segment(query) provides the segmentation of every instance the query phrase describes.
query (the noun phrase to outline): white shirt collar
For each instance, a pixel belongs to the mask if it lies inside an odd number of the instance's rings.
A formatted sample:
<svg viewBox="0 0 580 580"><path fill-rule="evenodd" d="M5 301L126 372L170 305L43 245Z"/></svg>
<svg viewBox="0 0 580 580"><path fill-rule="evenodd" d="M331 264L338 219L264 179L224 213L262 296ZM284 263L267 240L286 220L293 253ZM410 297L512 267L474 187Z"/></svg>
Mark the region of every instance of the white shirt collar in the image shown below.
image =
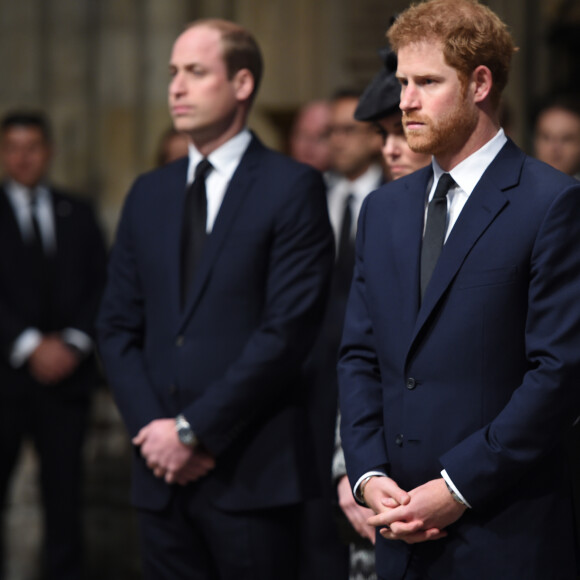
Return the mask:
<svg viewBox="0 0 580 580"><path fill-rule="evenodd" d="M218 148L209 154L208 158L213 168L211 172L221 174L223 178L229 180L232 176L249 144L252 138L252 135L248 128L245 128ZM189 162L187 180L188 184L193 182L196 167L203 157L203 156L191 142L189 145Z"/></svg>
<svg viewBox="0 0 580 580"><path fill-rule="evenodd" d="M503 147L507 141L504 131L501 127L496 135L489 141L479 149L461 162L449 172L456 184L469 196L472 192L481 178L483 174ZM443 171L433 156L432 161L435 182L436 184Z"/></svg>

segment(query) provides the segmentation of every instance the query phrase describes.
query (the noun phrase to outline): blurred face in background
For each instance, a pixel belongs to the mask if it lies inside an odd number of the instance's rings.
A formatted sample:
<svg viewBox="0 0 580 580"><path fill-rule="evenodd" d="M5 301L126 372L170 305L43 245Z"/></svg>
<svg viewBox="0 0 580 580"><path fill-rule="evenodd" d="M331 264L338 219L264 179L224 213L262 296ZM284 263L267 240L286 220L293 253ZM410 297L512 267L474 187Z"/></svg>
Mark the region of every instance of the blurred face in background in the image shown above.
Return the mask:
<svg viewBox="0 0 580 580"><path fill-rule="evenodd" d="M370 123L356 121L353 116L358 103L358 98L353 97L339 99L333 102L331 106L330 145L332 168L351 181L364 174L371 164L380 159L381 142L380 137Z"/></svg>
<svg viewBox="0 0 580 580"><path fill-rule="evenodd" d="M299 161L311 165L323 173L330 168L331 161L329 143L329 137L331 113L330 106L326 101L318 101L305 106L298 113L290 134L289 146L290 150L290 156Z"/></svg>
<svg viewBox="0 0 580 580"><path fill-rule="evenodd" d="M43 133L39 128L24 126L15 126L4 131L1 139L0 156L5 176L27 187L35 187L47 174L52 154L52 150Z"/></svg>
<svg viewBox="0 0 580 580"><path fill-rule="evenodd" d="M555 107L543 111L539 116L536 124L534 142L535 154L537 158L551 165L557 169L571 176L580 173L580 117L571 111Z"/></svg>
<svg viewBox="0 0 580 580"><path fill-rule="evenodd" d="M383 141L382 154L389 173L392 179L397 179L413 172L429 164L431 160L431 155L426 153L418 153L411 150L407 143L402 123L402 116L401 112L396 112L376 122L379 134Z"/></svg>

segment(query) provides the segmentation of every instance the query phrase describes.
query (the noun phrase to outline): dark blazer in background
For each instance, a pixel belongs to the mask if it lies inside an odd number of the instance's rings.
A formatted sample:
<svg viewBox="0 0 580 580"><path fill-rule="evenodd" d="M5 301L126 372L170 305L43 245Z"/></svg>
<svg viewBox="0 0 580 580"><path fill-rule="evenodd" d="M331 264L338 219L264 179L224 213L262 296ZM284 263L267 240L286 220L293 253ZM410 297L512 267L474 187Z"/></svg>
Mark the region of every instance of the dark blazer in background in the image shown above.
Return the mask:
<svg viewBox="0 0 580 580"><path fill-rule="evenodd" d="M59 332L67 328L77 329L94 338L94 322L106 275L106 251L102 235L92 210L86 202L55 189L50 190L53 208L56 242L56 252L48 262L46 269L40 269L31 248L24 242L11 204L4 190L0 189L0 499L4 500L23 439L27 436L33 440L40 462L40 483L46 520L45 533L45 551L48 577L65 580L81 578L82 526L80 521L81 499L82 448L87 426L90 394L100 380L94 354L85 357L72 375L56 385L41 385L31 376L27 363L16 369L8 362L14 342L25 329L33 327L44 333Z"/></svg>
<svg viewBox="0 0 580 580"><path fill-rule="evenodd" d="M57 250L50 262L48 275L31 267L31 249L23 242L18 223L3 187L0 191L0 308L0 399L26 399L36 384L25 366L15 371L8 361L14 342L26 328L35 327L45 333L57 332L69 327L80 330L90 337L95 336L95 318L105 281L106 253L103 237L91 208L85 201L56 189L51 189ZM85 360L74 375L53 389L55 395L64 399L86 397L95 383L97 375L94 355Z"/></svg>
<svg viewBox="0 0 580 580"><path fill-rule="evenodd" d="M310 495L316 479L312 471L301 367L320 327L333 258L333 241L326 210L323 179L317 172L266 148L254 137L234 174L199 263L185 309L180 311L179 243L188 159L181 160L139 178L128 195L112 253L109 282L99 317L100 350L118 405L132 436L155 418L174 417L183 411L204 446L217 457L217 468L199 482L188 486L193 493L202 486L212 502L224 510L245 510L297 504ZM136 452L132 499L137 507L158 511L168 505L173 487L156 478Z"/></svg>
<svg viewBox="0 0 580 580"><path fill-rule="evenodd" d="M380 578L401 579L412 556L432 580L467 578L486 580L495 577L537 579L575 579L575 565L569 477L563 451L565 439L580 409L580 186L574 180L526 156L509 140L473 190L446 242L422 302L419 297L419 265L426 194L432 173L430 167L387 185L366 199L359 224L354 285L349 301L339 368L343 441L350 480L355 483L368 470L382 468L407 491L438 476L443 468L472 507L452 526L446 539L409 546L401 541L377 540L377 565Z"/></svg>

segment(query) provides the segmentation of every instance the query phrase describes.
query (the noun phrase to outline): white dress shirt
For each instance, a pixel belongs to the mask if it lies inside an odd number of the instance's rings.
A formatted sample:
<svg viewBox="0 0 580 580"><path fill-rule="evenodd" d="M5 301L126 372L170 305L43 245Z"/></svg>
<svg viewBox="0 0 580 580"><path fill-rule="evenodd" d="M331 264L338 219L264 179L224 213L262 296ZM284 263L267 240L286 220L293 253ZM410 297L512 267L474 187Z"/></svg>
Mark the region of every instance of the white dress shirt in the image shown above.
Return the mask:
<svg viewBox="0 0 580 580"><path fill-rule="evenodd" d="M238 166L252 138L251 132L245 127L240 133L209 154L208 159L212 166L206 178L207 215L206 230L208 234L212 231L216 219L228 186L234 173ZM203 156L191 142L189 148L189 162L187 180L188 185L193 182L196 168Z"/></svg>
<svg viewBox="0 0 580 580"><path fill-rule="evenodd" d="M372 164L367 171L356 179L351 181L341 176L336 176L329 188L327 197L329 217L335 235L336 249L338 247L345 202L348 195L353 195L353 199L351 203L351 209L353 217L351 235L354 240L356 233L357 220L363 201L366 196L381 185L383 181L383 175L382 168L377 164Z"/></svg>
<svg viewBox="0 0 580 580"><path fill-rule="evenodd" d="M464 206L483 174L508 140L501 128L496 135L482 147L457 165L449 172L456 185L451 188L447 195L447 206L448 216L445 240L446 241ZM432 160L433 180L426 202L425 213L426 217L428 204L433 197L439 179L444 172L433 156ZM370 471L360 476L353 489L355 496L361 502L360 486L364 479L371 475L386 476L382 471ZM442 469L441 476L467 507L472 507L452 482L446 471Z"/></svg>

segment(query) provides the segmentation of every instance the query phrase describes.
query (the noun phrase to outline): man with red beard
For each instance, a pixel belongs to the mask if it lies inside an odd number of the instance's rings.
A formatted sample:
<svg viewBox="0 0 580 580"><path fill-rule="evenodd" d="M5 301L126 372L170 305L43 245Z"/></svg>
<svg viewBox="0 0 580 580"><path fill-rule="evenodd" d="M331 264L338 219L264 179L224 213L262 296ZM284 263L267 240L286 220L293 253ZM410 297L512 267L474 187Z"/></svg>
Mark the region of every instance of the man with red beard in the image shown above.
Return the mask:
<svg viewBox="0 0 580 580"><path fill-rule="evenodd" d="M367 522L377 527L377 573L382 580L525 578L529 580L576 578L573 519L564 444L580 412L580 311L577 298L580 288L580 186L575 180L526 155L506 137L498 121L499 104L515 45L505 25L492 11L475 0L432 0L411 7L401 15L386 35L398 56L397 76L402 86L400 107L408 143L414 151L433 154L432 165L386 185L366 198L360 213L354 277L346 315L339 367L343 449L355 499L376 513Z"/></svg>

